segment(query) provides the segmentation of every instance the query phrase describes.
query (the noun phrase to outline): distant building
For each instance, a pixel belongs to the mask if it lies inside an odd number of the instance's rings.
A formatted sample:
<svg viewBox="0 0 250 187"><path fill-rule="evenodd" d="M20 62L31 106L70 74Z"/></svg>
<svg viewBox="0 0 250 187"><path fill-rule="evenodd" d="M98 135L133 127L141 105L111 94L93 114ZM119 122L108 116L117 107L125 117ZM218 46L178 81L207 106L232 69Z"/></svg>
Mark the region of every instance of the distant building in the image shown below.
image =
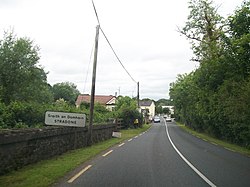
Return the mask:
<svg viewBox="0 0 250 187"><path fill-rule="evenodd" d="M95 95L95 103L99 103L107 108L108 110L112 111L115 106L116 101L116 97L111 95L105 96L107 95ZM89 94L82 94L80 95L79 95L76 101L76 106L79 107L82 102L90 103L91 98Z"/></svg>
<svg viewBox="0 0 250 187"><path fill-rule="evenodd" d="M155 103L152 101L140 101L139 104L140 108L140 112L145 116L148 115L149 119L152 120L152 119L155 115Z"/></svg>

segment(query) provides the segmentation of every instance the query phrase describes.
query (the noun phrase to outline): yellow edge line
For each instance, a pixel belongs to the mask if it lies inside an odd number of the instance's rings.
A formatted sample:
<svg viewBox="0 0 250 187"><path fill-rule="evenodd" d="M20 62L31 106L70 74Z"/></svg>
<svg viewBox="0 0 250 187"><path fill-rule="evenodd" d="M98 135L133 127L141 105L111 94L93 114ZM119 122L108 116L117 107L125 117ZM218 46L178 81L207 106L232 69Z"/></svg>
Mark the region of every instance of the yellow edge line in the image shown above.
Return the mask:
<svg viewBox="0 0 250 187"><path fill-rule="evenodd" d="M120 147L124 145L126 143L123 143L119 145L117 146Z"/></svg>
<svg viewBox="0 0 250 187"><path fill-rule="evenodd" d="M109 151L103 155L102 156L104 157L113 152L113 150L111 150Z"/></svg>
<svg viewBox="0 0 250 187"><path fill-rule="evenodd" d="M89 165L83 169L69 180L66 182L71 183L76 179L90 168L93 166L91 165Z"/></svg>

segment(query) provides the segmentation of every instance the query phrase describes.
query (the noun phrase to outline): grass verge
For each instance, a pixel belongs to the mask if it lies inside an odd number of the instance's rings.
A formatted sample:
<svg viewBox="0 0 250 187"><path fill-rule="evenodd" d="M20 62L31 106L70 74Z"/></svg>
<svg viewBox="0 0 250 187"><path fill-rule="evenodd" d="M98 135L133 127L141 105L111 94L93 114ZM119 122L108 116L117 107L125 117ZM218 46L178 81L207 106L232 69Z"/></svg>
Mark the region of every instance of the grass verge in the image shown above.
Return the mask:
<svg viewBox="0 0 250 187"><path fill-rule="evenodd" d="M224 147L224 148L234 152L237 152L250 157L250 150L246 148L233 144L230 143L222 140L217 139L208 135L204 133L200 133L191 129L188 127L182 124L177 122L178 125L183 129L193 135L201 139L203 139L211 143L216 144L220 146Z"/></svg>
<svg viewBox="0 0 250 187"><path fill-rule="evenodd" d="M67 173L75 168L81 164L89 160L103 151L114 145L119 143L125 140L133 137L147 130L151 125L143 125L143 128L136 129L122 130L122 138L113 138L103 142L101 142L90 147L88 147L71 151L57 157L47 160L41 161L35 164L27 166L17 171L12 172L6 175L0 176L0 186L9 187L9 186L14 187L41 187L50 186Z"/></svg>

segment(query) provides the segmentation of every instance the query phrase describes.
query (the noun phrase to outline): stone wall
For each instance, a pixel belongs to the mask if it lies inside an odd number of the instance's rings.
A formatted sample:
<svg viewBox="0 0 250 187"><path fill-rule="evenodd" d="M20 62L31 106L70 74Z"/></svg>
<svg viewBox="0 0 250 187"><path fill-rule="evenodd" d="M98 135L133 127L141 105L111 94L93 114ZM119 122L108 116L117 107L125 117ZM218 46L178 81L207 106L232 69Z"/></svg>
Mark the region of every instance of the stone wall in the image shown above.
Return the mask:
<svg viewBox="0 0 250 187"><path fill-rule="evenodd" d="M81 148L87 146L88 138L87 128L71 127L47 127L40 129L31 129L9 130L0 130L0 176L10 171L18 169L26 165L37 162L41 160L47 159L74 149ZM112 133L115 129L115 125L99 125L93 126L92 140L95 143L108 139L112 137Z"/></svg>

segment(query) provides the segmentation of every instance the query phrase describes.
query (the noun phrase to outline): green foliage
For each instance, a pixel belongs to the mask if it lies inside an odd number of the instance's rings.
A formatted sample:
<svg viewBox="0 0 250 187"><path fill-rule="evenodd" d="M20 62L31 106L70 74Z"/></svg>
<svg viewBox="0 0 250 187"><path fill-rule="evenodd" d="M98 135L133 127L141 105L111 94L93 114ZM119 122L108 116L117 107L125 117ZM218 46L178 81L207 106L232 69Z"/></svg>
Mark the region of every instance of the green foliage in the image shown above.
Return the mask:
<svg viewBox="0 0 250 187"><path fill-rule="evenodd" d="M170 115L171 113L169 108L163 108L162 110L163 114L165 114Z"/></svg>
<svg viewBox="0 0 250 187"><path fill-rule="evenodd" d="M16 38L12 32L8 33L5 33L3 40L0 41L0 90L1 92L0 97L0 101L5 102L3 103L8 104L14 101L34 101L42 103L47 103L52 101L52 96L49 90L47 83L47 79L46 74L42 68L38 66L39 57L38 53L39 49L37 46L34 46L32 41L26 38Z"/></svg>
<svg viewBox="0 0 250 187"><path fill-rule="evenodd" d="M98 155L103 151L117 144L133 137L140 134L148 129L151 125L143 125L143 128L136 129L122 130L122 138L113 138L96 144L88 147L71 151L54 158L48 160L44 160L32 165L27 166L17 171L12 172L6 175L0 176L0 186L5 186L20 187L22 186L27 187L34 186L38 187L53 186L58 180L64 176L70 171L79 166L79 164L83 163Z"/></svg>
<svg viewBox="0 0 250 187"><path fill-rule="evenodd" d="M155 110L156 114L162 114L166 112L162 107L163 106L172 106L173 104L173 102L169 99L159 99L159 100L155 102L156 107Z"/></svg>
<svg viewBox="0 0 250 187"><path fill-rule="evenodd" d="M240 8L236 10L234 15L232 15L226 20L217 15L211 3L204 0L198 0L196 1L191 1L191 15L183 32L189 39L193 39L199 48L193 48L195 54L200 63L200 67L190 74L179 75L176 82L171 84L170 96L174 103L176 119L183 122L188 126L198 131L202 131L225 140L245 146L250 148L250 113L249 109L250 105L250 65L249 61L250 57L250 30L250 13L249 9L250 5L250 1L245 1ZM210 17L212 31L208 29L207 17L201 14L207 12L211 12ZM227 31L223 31L222 27L224 22L227 22ZM208 31L215 32L210 36L217 36L215 40L211 39ZM198 44L196 40L197 38L202 39ZM204 48L203 42L208 45ZM199 2L196 4L192 4L194 2ZM200 11L200 15L196 14Z"/></svg>
<svg viewBox="0 0 250 187"><path fill-rule="evenodd" d="M158 114L162 114L163 113L163 109L161 105L160 107L159 105L155 107L155 113Z"/></svg>
<svg viewBox="0 0 250 187"><path fill-rule="evenodd" d="M43 126L46 111L74 112L77 113L85 113L88 121L89 109L89 103L82 103L79 108L75 108L75 100L80 93L75 84L68 82L58 83L52 86L47 83L47 75L43 69L38 64L40 58L39 55L39 48L32 43L34 42L27 38L18 38L11 32L6 32L2 41L0 39L0 128L22 128ZM97 103L94 108L94 124L106 122L110 118L123 118L126 125L128 126L133 124L134 119L139 118L140 114L137 110L137 106L136 101L128 97L119 99L115 112L108 111L105 107Z"/></svg>
<svg viewBox="0 0 250 187"><path fill-rule="evenodd" d="M57 100L55 103L49 104L42 104L35 102L26 102L14 101L9 104L10 105L4 105L6 104L0 102L0 128L18 128L33 127L31 128L38 127L42 127L44 126L45 116L45 112L47 111L51 111L68 112L83 113L88 114L88 111L82 109L82 110L71 105L66 102L62 99L59 99L61 100Z"/></svg>
<svg viewBox="0 0 250 187"><path fill-rule="evenodd" d="M54 85L53 84L52 91L54 96L54 100L63 99L73 105L75 104L75 101L77 97L80 93L77 87L74 83L66 82L62 82L64 83L58 83Z"/></svg>
<svg viewBox="0 0 250 187"><path fill-rule="evenodd" d="M190 0L189 4L190 12L188 19L185 26L179 31L183 34L190 40L195 57L194 60L201 61L207 58L214 58L220 56L220 51L221 49L219 44L220 40L223 35L223 29L225 26L225 22L223 18L216 12L216 7L212 6L212 0Z"/></svg>
<svg viewBox="0 0 250 187"><path fill-rule="evenodd" d="M116 112L116 117L119 118L123 119L123 124L125 127L126 128L132 127L134 124L134 120L137 119L141 122L140 123L142 122L142 117L138 110L137 109L137 105L136 100L129 98L131 97L126 96L124 97L119 97L117 104L115 108Z"/></svg>
<svg viewBox="0 0 250 187"><path fill-rule="evenodd" d="M0 115L0 128L12 128L29 127L33 127L40 123L44 122L44 116L46 109L46 105L42 105L34 102L26 102L14 101L7 105L7 106L3 103L0 104L2 109Z"/></svg>
<svg viewBox="0 0 250 187"><path fill-rule="evenodd" d="M159 100L155 102L156 106L169 106L173 105L172 101L169 99L159 99Z"/></svg>

